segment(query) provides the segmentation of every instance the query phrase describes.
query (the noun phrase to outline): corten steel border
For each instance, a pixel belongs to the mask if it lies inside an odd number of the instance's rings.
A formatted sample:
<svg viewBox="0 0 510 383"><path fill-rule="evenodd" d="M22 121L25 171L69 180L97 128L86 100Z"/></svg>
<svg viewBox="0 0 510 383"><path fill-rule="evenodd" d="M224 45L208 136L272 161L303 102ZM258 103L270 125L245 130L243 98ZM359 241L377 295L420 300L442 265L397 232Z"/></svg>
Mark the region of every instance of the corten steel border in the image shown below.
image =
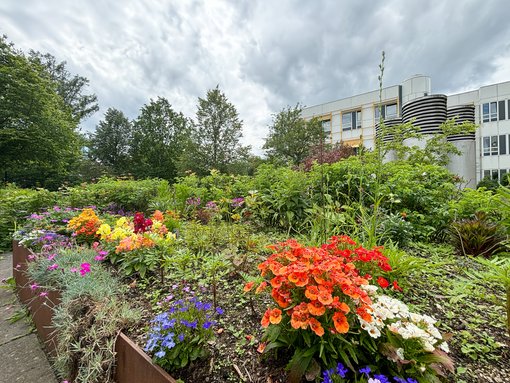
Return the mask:
<svg viewBox="0 0 510 383"><path fill-rule="evenodd" d="M52 326L53 308L60 303L60 293L56 291L49 291L47 297L39 297L39 291L33 291L30 287L30 282L26 274L28 257L31 253L29 249L19 245L17 241L13 241L13 276L15 280L17 293L21 301L28 306L37 330L39 337L44 343L49 354L53 356L56 345L54 330ZM116 364L115 379L117 383L176 383L176 380L160 367L154 364L149 356L128 337L121 332L118 337L115 345L116 357Z"/></svg>

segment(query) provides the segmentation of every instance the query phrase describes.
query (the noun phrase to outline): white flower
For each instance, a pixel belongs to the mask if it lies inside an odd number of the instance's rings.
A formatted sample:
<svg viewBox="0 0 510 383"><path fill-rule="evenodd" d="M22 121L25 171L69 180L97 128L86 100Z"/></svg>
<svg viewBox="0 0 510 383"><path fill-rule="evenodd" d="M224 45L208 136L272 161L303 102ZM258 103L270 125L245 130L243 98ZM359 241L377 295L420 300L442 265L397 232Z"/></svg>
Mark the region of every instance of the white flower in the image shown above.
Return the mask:
<svg viewBox="0 0 510 383"><path fill-rule="evenodd" d="M444 342L439 346L441 350L447 353L451 352L450 351L448 344L445 342Z"/></svg>
<svg viewBox="0 0 510 383"><path fill-rule="evenodd" d="M401 360L404 360L404 349L402 348L398 348L396 351L396 353L397 357Z"/></svg>

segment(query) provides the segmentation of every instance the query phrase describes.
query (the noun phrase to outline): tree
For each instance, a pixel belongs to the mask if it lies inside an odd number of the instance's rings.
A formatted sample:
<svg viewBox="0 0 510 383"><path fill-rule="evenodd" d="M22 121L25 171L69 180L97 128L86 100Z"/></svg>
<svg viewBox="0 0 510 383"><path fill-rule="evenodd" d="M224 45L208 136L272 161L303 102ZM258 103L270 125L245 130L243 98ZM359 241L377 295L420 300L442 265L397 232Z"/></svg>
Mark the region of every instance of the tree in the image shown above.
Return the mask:
<svg viewBox="0 0 510 383"><path fill-rule="evenodd" d="M301 116L302 106L299 104L292 108L289 106L273 116L273 122L269 129L269 134L263 147L266 151L268 157L271 161L279 163L286 163L290 162L295 165L299 165L303 160L311 154L311 149L318 146L321 142L323 138L323 131L320 121L316 119L305 121Z"/></svg>
<svg viewBox="0 0 510 383"><path fill-rule="evenodd" d="M8 43L5 37L0 37L0 167L6 181L16 182L22 186L41 186L56 188L63 182L71 171L70 166L80 155L80 140L76 130L77 125L72 116L70 108L65 104L57 92L57 85L49 77L41 66L27 59L22 52L15 50L12 44Z"/></svg>
<svg viewBox="0 0 510 383"><path fill-rule="evenodd" d="M84 119L99 110L96 94L85 94L84 92L89 83L87 78L77 75L72 75L66 68L66 62L57 62L56 58L48 53L44 54L30 49L29 56L30 61L43 68L49 76L51 80L57 84L57 92L62 98L65 104L70 107L73 118L78 124Z"/></svg>
<svg viewBox="0 0 510 383"><path fill-rule="evenodd" d="M172 180L177 174L177 164L186 146L190 133L190 121L181 113L175 112L166 98L159 98L155 101L150 100L149 104L142 107L140 114L133 124L133 131L130 146L130 152L132 164L131 168L134 175L139 178L156 177Z"/></svg>
<svg viewBox="0 0 510 383"><path fill-rule="evenodd" d="M113 108L109 108L105 114L104 120L100 121L95 131L90 137L90 157L102 164L110 168L114 174L119 175L124 174L129 167L130 157L130 144L132 137L132 125L123 112Z"/></svg>
<svg viewBox="0 0 510 383"><path fill-rule="evenodd" d="M191 142L187 150L183 166L200 174L207 174L212 168L226 173L234 171L233 166L248 158L250 147L241 145L240 140L242 136L242 122L239 118L235 107L220 90L218 86L214 89L209 90L205 99L199 98L197 108L196 119Z"/></svg>

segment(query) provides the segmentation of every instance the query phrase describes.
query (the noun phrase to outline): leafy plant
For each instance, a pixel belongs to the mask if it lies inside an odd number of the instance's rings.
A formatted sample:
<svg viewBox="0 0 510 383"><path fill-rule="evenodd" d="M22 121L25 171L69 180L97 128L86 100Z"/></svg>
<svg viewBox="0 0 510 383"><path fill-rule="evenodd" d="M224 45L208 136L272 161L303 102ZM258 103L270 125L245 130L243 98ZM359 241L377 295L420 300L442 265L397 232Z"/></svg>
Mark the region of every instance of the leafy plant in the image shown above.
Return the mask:
<svg viewBox="0 0 510 383"><path fill-rule="evenodd" d="M489 257L503 250L503 242L505 237L501 227L498 223L492 222L488 219L485 213L478 211L473 219L466 219L453 222L450 229L450 233L452 241L458 253L464 255L469 255Z"/></svg>

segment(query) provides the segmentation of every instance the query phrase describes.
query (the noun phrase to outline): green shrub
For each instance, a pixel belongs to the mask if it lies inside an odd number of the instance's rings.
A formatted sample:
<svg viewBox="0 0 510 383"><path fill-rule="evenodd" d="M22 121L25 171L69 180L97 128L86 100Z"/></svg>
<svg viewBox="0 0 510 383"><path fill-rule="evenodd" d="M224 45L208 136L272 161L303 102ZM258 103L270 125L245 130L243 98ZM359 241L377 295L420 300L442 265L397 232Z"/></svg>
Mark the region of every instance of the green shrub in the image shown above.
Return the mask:
<svg viewBox="0 0 510 383"><path fill-rule="evenodd" d="M44 189L22 189L12 185L8 185L0 190L0 249L6 249L10 248L12 240L12 235L16 227L23 223L26 217L32 213L37 212L54 205L58 202L58 194Z"/></svg>
<svg viewBox="0 0 510 383"><path fill-rule="evenodd" d="M449 208L450 214L455 220L473 218L476 212L485 212L489 218L496 221L500 219L501 216L499 199L491 190L481 187L482 188L475 189L465 188L460 194L458 199L451 200L449 203Z"/></svg>
<svg viewBox="0 0 510 383"><path fill-rule="evenodd" d="M147 211L151 200L157 196L159 188L163 185L167 184L167 181L157 179L137 180L117 180L109 178L102 178L98 183L92 184L83 184L79 186L66 188L62 192L64 205L75 207L96 206L101 209L106 209L130 211Z"/></svg>

